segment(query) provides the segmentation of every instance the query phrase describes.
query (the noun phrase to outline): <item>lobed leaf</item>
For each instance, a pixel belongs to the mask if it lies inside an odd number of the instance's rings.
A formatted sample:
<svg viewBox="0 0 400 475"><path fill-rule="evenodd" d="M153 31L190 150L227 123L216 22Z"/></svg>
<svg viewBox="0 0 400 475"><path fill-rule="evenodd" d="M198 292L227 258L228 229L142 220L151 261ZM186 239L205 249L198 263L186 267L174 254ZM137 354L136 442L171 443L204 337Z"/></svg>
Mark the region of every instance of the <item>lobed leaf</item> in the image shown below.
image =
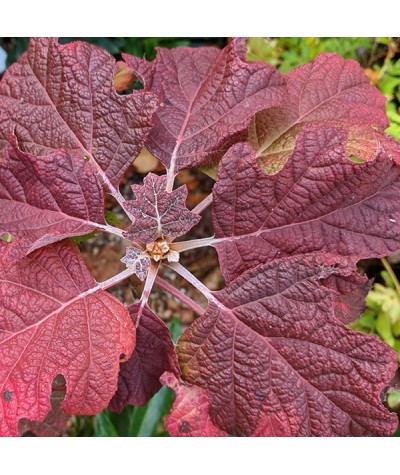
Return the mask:
<svg viewBox="0 0 400 475"><path fill-rule="evenodd" d="M185 380L206 390L209 396L211 418L214 424L229 433L245 436L253 435L309 436L388 435L394 432L398 424L397 416L388 412L381 402L380 395L385 385L393 376L397 368L397 354L376 337L354 332L346 327L334 317L333 302L336 294L322 283L320 264L314 256L293 256L259 266L246 272L223 290L215 293L205 315L196 320L178 341L179 360Z"/></svg>
<svg viewBox="0 0 400 475"><path fill-rule="evenodd" d="M150 62L125 54L124 59L136 75L142 79L146 90L153 92L162 100L154 118L154 126L149 136L146 147L166 166L176 172L182 169L207 164L220 158L227 149L234 143L245 138L247 134L246 130L252 116L257 112L281 104L285 96L285 82L275 68L264 63L251 63L245 61L245 39L236 38L222 51L212 47L193 48L179 47L172 50L159 48L156 59Z"/></svg>
<svg viewBox="0 0 400 475"><path fill-rule="evenodd" d="M257 165L254 151L249 144L238 144L231 148L220 163L216 185L213 190L213 221L216 239L215 243L224 277L229 283L247 270L263 263L289 255L298 255L314 252L321 256L321 263L332 264L324 261L323 255L336 255L335 262L346 261L350 266L363 258L386 256L400 248L400 210L398 204L400 193L399 168L387 156L383 149L372 162L355 163L347 158L345 151L347 137L345 131L340 129L311 129L303 131L298 137L295 150L283 169L275 175L266 175Z"/></svg>
<svg viewBox="0 0 400 475"><path fill-rule="evenodd" d="M110 403L109 409L120 413L127 404L138 406L143 406L161 389L160 376L166 371L179 376L180 372L174 345L172 341L170 332L166 326L152 310L146 304L142 309L139 302L128 307L130 315L137 328L136 348L129 360L121 364L118 383L118 389Z"/></svg>
<svg viewBox="0 0 400 475"><path fill-rule="evenodd" d="M9 260L18 259L36 249L71 236L76 236L91 232L99 226L106 225L104 217L104 197L100 182L89 164L76 153L61 149L39 159L32 155L19 150L15 136L13 136L5 153L4 159L0 164L0 234L7 233L13 237L12 241L4 247Z"/></svg>
<svg viewBox="0 0 400 475"><path fill-rule="evenodd" d="M121 260L126 266L128 268L132 269L141 282L145 280L149 270L151 262L150 258L143 255L143 252L137 248L131 246L126 249L126 254Z"/></svg>
<svg viewBox="0 0 400 475"><path fill-rule="evenodd" d="M337 127L344 128L348 134L347 153L367 160L374 156L379 147L379 140L372 126L382 131L389 125L385 109L385 99L376 87L370 85L368 77L356 61L345 59L334 53L322 53L312 61L296 68L285 75L288 95L287 99L283 104L257 114L252 120L249 130L249 139L256 151L258 164L267 171L277 171L282 167L294 150L297 136L306 128Z"/></svg>
<svg viewBox="0 0 400 475"><path fill-rule="evenodd" d="M10 134L15 131L22 149L35 155L47 155L62 147L92 159L93 165L113 186L117 186L128 167L141 150L152 125L152 116L156 107L156 100L154 94L143 91L136 91L128 95L117 95L114 84L115 60L109 53L93 45L79 41L63 45L53 38L32 38L27 52L6 71L0 85L0 152L5 149Z"/></svg>
<svg viewBox="0 0 400 475"><path fill-rule="evenodd" d="M193 226L199 222L200 216L188 210L186 206L186 201L188 192L186 187L182 186L170 192L166 191L167 175L158 176L150 172L144 179L144 185L132 185L132 189L137 199L128 202L129 209L132 215L135 219L134 223L125 230L124 234L127 239L144 243L150 243L159 238L172 238L180 236L188 232Z"/></svg>
<svg viewBox="0 0 400 475"><path fill-rule="evenodd" d="M106 408L117 388L120 354L128 359L134 347L135 330L126 308L117 299L98 287L75 247L65 241L36 251L12 266L6 264L4 259L0 259L0 359L2 363L0 367L0 436L18 435L18 421L24 418L33 421L43 421L51 409L50 398L53 378L61 374L66 380L66 395L61 407L66 414L94 414Z"/></svg>

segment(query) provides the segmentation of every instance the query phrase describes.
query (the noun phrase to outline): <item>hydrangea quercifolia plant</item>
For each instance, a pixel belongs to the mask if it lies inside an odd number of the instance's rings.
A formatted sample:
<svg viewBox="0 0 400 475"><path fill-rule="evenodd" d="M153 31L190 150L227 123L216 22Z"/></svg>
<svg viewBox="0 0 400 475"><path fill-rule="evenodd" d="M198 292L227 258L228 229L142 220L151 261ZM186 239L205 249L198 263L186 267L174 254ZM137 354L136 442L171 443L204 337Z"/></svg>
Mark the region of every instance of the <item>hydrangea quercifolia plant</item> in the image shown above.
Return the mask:
<svg viewBox="0 0 400 475"><path fill-rule="evenodd" d="M0 356L0 435L18 435L20 427L42 426L41 434L57 433L69 414L95 414L107 407L120 412L126 404L143 405L165 384L176 392L176 399L166 426L172 435L195 436L274 436L391 435L399 421L381 402L398 366L395 352L377 338L352 331L344 325L357 317L369 282L355 270L358 259L385 256L400 248L400 147L383 132L388 125L383 97L370 83L357 63L332 54L325 54L283 76L267 63L245 61L246 40L237 38L221 51L213 47L160 49L152 62L126 55L118 65L106 51L82 42L60 45L56 39L32 39L28 51L5 74L0 84ZM114 234L131 241L124 259L126 270L103 283L94 282L76 247L67 238L95 230ZM175 349L168 330L146 302L155 283L195 310L200 317L183 333ZM210 245L216 248L227 288L212 293L179 263L180 252ZM186 207L187 189L173 187L178 170L218 163L218 173L212 194L190 212ZM119 192L119 182L144 145L166 166L166 175L149 174L142 185L133 185L135 199L128 201ZM206 311L157 275L160 265L168 266L200 290L209 301ZM141 300L128 308L105 290L134 274L145 282ZM124 230L109 225L104 219L104 192L112 194L132 223ZM190 241L176 241L200 221L202 211L212 203L214 236ZM140 78L145 89L122 95L117 92L129 87L134 77Z"/></svg>

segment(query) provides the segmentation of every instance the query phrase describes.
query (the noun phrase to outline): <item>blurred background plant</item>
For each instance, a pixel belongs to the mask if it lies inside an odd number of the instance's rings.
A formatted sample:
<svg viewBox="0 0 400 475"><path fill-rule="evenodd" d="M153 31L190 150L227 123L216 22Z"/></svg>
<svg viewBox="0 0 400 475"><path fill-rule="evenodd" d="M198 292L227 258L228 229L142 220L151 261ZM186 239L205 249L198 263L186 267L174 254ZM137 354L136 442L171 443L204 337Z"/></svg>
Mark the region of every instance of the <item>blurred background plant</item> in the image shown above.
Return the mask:
<svg viewBox="0 0 400 475"><path fill-rule="evenodd" d="M283 37L275 38L266 37L262 38L249 38L247 59L253 61L265 61L277 67L284 74L295 67L310 61L321 52L335 52L344 57L358 61L365 71L372 84L376 85L387 99L387 112L390 122L387 132L400 141L400 38L392 37L335 37ZM383 340L398 352L400 362L400 253L382 259L373 259L359 262L359 269L375 282L366 299L366 310L358 320L349 325L355 330L375 335ZM142 408L129 406L119 415L106 410L95 417L72 417L69 422L65 436L168 436L165 427L165 419L172 405L174 397L171 390L164 387ZM170 48L180 46L214 46L222 48L229 42L230 38L159 38L155 37L139 38L124 38L88 37L84 38L63 38L59 41L64 43L79 39L95 44L107 50L120 61L120 52L125 52L151 60L156 56L156 47ZM0 38L0 78L6 67L13 63L27 49L29 38ZM170 314L174 316L167 321L175 342L189 322L183 318L184 310L177 308L171 308ZM386 403L392 409L400 414L400 372L393 381ZM189 189L189 200L195 200L204 184L198 176L184 172L182 176ZM207 274L212 277L210 284L218 275L218 269L214 269ZM145 167L141 170L137 164L136 173L144 173L150 170ZM82 240L82 244L91 239L92 235ZM394 435L400 436L400 427ZM158 168L155 163L152 169Z"/></svg>

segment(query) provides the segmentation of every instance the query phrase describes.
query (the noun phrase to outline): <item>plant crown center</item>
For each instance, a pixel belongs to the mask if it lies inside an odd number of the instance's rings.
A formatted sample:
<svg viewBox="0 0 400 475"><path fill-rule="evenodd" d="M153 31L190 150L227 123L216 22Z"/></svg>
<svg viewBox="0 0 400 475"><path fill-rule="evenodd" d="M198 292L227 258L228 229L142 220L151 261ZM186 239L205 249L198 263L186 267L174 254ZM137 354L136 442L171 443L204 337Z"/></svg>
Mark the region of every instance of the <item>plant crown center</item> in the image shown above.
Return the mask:
<svg viewBox="0 0 400 475"><path fill-rule="evenodd" d="M142 253L147 257L149 257L156 262L166 259L169 262L179 262L179 253L176 251L171 249L170 244L163 238L159 238L151 243L147 243L145 251Z"/></svg>

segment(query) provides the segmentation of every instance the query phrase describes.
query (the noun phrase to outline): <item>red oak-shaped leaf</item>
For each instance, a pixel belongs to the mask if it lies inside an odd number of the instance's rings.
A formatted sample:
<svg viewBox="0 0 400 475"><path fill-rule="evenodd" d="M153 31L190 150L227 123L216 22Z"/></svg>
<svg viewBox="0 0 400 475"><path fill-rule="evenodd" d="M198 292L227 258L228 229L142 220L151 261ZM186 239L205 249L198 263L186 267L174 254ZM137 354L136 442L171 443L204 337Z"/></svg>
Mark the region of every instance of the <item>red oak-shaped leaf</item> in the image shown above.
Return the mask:
<svg viewBox="0 0 400 475"><path fill-rule="evenodd" d="M275 171L281 168L294 149L297 135L304 129L312 127L342 127L348 132L349 140L347 147L347 155L354 155L365 160L369 159L379 147L379 140L371 126L375 126L382 131L389 125L385 110L385 99L376 87L370 85L369 79L356 61L344 59L336 54L322 53L311 62L294 69L284 76L287 81L288 99L281 105L259 113L251 121L249 139L256 149L259 165L270 171Z"/></svg>
<svg viewBox="0 0 400 475"><path fill-rule="evenodd" d="M128 167L139 153L152 126L151 118L157 105L153 94L143 91L135 91L129 95L117 95L114 85L115 60L109 53L95 46L80 41L62 45L55 38L33 38L26 53L7 70L0 84L0 150L5 147L11 132L15 130L22 149L36 155L46 155L61 147L76 151L82 156L87 156L103 177L116 186Z"/></svg>
<svg viewBox="0 0 400 475"><path fill-rule="evenodd" d="M26 419L20 419L18 427L19 433L23 435L31 433L40 437L54 437L60 435L66 431L67 423L71 416L62 411L61 406L66 394L65 380L60 374L53 380L52 387L52 391L50 399L51 401L51 410L47 415L45 419L41 422L30 421Z"/></svg>
<svg viewBox="0 0 400 475"><path fill-rule="evenodd" d="M154 117L154 125L147 142L147 148L165 165L175 171L205 164L220 158L230 145L246 137L247 133L246 129L252 116L257 112L282 103L286 93L284 80L274 67L263 63L251 63L245 61L245 39L236 39L221 51L212 47L193 48L181 47L171 50L159 48L155 60L150 62L128 55L123 55L126 62L143 81L146 89L157 94L162 102Z"/></svg>
<svg viewBox="0 0 400 475"><path fill-rule="evenodd" d="M130 356L134 346L135 330L126 307L115 298L97 286L76 249L66 242L61 242L33 252L13 266L6 265L3 258L0 266L0 436L17 435L18 420L25 418L34 421L42 421L51 409L50 397L53 379L60 374L66 379L66 395L61 407L67 414L94 414L106 408L117 388L120 355Z"/></svg>
<svg viewBox="0 0 400 475"><path fill-rule="evenodd" d="M149 270L150 264L151 261L149 257L144 256L142 251L140 249L132 247L127 247L126 254L121 260L127 267L133 269L136 276L143 282L146 278L147 274Z"/></svg>
<svg viewBox="0 0 400 475"><path fill-rule="evenodd" d="M193 226L199 222L200 216L188 210L186 206L186 200L188 192L186 187L182 186L177 189L170 192L166 191L167 175L158 176L150 172L144 179L144 185L132 185L132 189L137 199L128 202L130 212L135 219L134 223L124 232L125 237L130 240L145 243L150 243L161 237L166 238L172 238L180 236L188 232Z"/></svg>
<svg viewBox="0 0 400 475"><path fill-rule="evenodd" d="M166 427L171 436L178 437L178 436L193 437L216 437L227 436L226 432L220 429L213 424L210 418L209 411L209 404L207 391L199 387L186 385L180 382L173 373L165 372L160 379L161 383L172 389L176 393L176 398L171 411L166 420Z"/></svg>
<svg viewBox="0 0 400 475"><path fill-rule="evenodd" d="M222 291L216 292L204 316L200 317L178 340L178 354L184 380L208 390L211 420L223 430L240 435L328 436L363 435L389 435L397 428L397 415L389 413L380 401L380 393L389 382L397 368L397 354L376 337L354 332L334 318L333 303L336 293L321 283L321 266L315 255L288 257L251 269ZM336 267L332 272L342 272Z"/></svg>
<svg viewBox="0 0 400 475"><path fill-rule="evenodd" d="M346 258L350 265L363 258L386 256L400 248L400 211L399 202L400 190L399 167L382 151L374 161L354 164L345 154L346 132L340 129L311 129L303 132L298 137L295 150L283 169L275 175L266 175L256 164L254 149L248 144L238 144L231 148L220 163L216 185L214 191L213 220L218 254L225 279L231 281L246 270L260 264L283 256L313 252L335 254L341 259Z"/></svg>
<svg viewBox="0 0 400 475"><path fill-rule="evenodd" d="M88 162L74 152L59 150L39 159L18 149L16 138L13 137L6 151L4 160L0 162L0 234L9 233L15 238L7 246L8 258L17 259L34 250L65 238L91 232L99 226L106 225L104 218L104 198L100 182Z"/></svg>
<svg viewBox="0 0 400 475"><path fill-rule="evenodd" d="M136 322L140 311L140 320L136 330L137 334L135 351L127 362L121 364L121 369L119 375L118 389L109 406L112 411L120 412L127 404L139 406L143 406L162 387L159 379L162 374L167 371L179 376L180 372L175 349L170 333L167 327L146 304L142 311L139 304L133 304L128 309L134 323Z"/></svg>

